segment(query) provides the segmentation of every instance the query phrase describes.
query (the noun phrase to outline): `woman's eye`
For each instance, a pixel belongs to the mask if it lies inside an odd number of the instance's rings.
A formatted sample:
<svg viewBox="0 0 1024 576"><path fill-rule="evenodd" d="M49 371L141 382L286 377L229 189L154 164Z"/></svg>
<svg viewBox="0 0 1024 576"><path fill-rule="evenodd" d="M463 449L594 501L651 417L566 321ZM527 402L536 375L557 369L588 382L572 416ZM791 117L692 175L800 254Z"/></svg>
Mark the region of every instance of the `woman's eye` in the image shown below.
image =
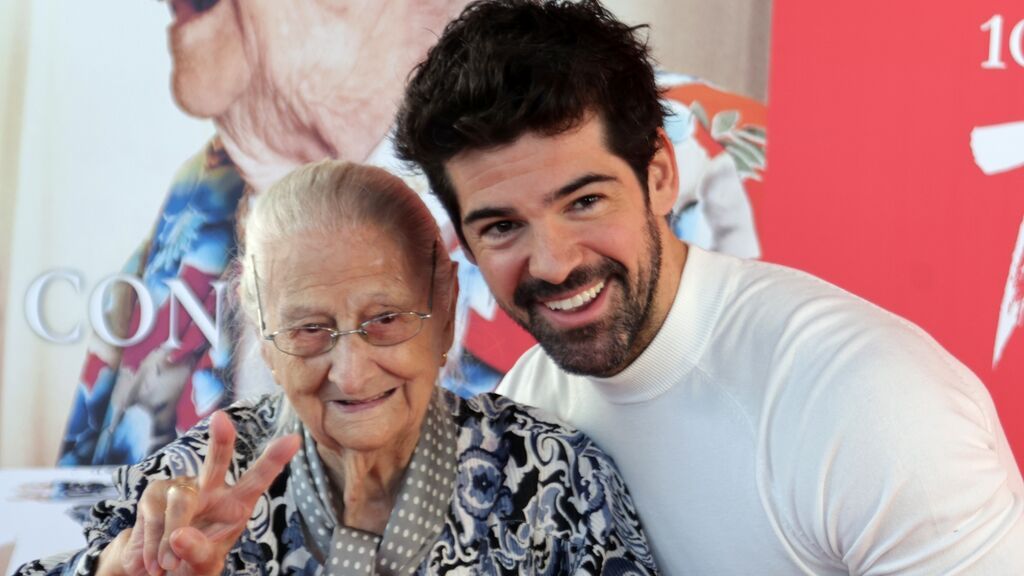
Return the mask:
<svg viewBox="0 0 1024 576"><path fill-rule="evenodd" d="M288 330L281 335L281 342L289 343L288 345L294 347L315 347L320 345L327 340L331 339L331 335L321 324L306 324L297 326Z"/></svg>

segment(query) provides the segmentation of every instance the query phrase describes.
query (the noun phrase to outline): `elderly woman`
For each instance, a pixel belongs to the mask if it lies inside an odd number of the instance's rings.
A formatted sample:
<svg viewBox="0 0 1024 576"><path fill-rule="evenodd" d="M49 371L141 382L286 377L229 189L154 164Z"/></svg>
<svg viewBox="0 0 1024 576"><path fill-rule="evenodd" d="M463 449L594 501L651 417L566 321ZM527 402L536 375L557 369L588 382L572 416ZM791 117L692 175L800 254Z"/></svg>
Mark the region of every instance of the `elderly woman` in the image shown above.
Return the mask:
<svg viewBox="0 0 1024 576"><path fill-rule="evenodd" d="M656 571L632 503L613 464L589 439L532 410L491 394L465 401L435 385L453 338L457 277L428 209L402 181L377 168L324 161L293 172L257 200L247 223L240 294L265 339L262 353L284 393L229 407L137 465L117 472L121 499L98 504L87 531L90 547L62 563L38 562L24 566L20 573L49 572L115 574L323 573L334 574L650 574Z"/></svg>

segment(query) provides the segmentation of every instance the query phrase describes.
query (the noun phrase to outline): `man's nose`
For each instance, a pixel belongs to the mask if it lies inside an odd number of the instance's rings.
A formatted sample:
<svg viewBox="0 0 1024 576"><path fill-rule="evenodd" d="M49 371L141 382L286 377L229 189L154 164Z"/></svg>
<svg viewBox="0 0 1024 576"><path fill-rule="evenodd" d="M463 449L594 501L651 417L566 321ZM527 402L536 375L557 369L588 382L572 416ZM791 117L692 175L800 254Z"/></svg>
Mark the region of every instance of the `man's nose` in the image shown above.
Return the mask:
<svg viewBox="0 0 1024 576"><path fill-rule="evenodd" d="M582 264L582 251L573 234L566 227L547 226L534 228L529 263L529 272L532 277L557 285L562 283L569 275L574 270Z"/></svg>

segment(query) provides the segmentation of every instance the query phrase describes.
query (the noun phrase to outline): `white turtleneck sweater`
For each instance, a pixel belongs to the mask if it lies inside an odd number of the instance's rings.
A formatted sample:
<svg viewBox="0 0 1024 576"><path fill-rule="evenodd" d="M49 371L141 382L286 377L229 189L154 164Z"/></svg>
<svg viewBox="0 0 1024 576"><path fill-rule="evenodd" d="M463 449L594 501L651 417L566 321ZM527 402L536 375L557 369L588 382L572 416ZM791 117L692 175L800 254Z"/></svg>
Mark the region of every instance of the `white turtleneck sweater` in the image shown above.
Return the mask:
<svg viewBox="0 0 1024 576"><path fill-rule="evenodd" d="M563 373L538 345L524 354L497 390L519 402L542 407L588 434L616 460L634 498L660 568L667 574L945 574L960 570L972 574L1024 574L1024 485L987 390L975 376L916 326L817 278L780 266L738 259L691 248L673 305L657 336L635 362L612 378L597 379Z"/></svg>

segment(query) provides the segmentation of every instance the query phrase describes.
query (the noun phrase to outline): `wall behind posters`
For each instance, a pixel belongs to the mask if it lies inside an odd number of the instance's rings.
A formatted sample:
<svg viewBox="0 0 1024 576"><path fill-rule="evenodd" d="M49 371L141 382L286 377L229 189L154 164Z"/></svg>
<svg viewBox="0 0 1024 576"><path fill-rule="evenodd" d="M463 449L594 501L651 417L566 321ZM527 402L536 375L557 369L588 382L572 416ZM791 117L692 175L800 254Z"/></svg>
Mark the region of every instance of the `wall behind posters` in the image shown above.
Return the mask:
<svg viewBox="0 0 1024 576"><path fill-rule="evenodd" d="M920 0L897 2L864 0L857 2L778 2L774 8L770 122L772 141L762 196L754 199L765 258L808 270L915 322L972 369L988 385L1019 463L1024 457L1024 171L1024 5L1018 0L979 0L938 5Z"/></svg>
<svg viewBox="0 0 1024 576"><path fill-rule="evenodd" d="M0 467L53 465L86 353L86 343L91 327L87 301L98 284L120 270L128 256L151 231L173 175L185 159L196 153L214 131L211 123L190 118L175 107L168 88L170 65L165 31L170 20L166 3L123 0L84 4L70 0L44 0L30 3L0 0L3 16L0 63L14 70L0 100L3 138L0 209L0 312L3 320L0 346ZM652 44L664 68L699 75L736 92L763 99L767 74L768 2L757 0L705 0L629 2L620 0L607 3L628 22L653 22ZM52 333L66 336L79 327L82 336L64 345L45 341L34 332L26 318L26 296L34 280L53 272L68 271L80 280L77 291L70 276L59 277L46 289L40 313Z"/></svg>

